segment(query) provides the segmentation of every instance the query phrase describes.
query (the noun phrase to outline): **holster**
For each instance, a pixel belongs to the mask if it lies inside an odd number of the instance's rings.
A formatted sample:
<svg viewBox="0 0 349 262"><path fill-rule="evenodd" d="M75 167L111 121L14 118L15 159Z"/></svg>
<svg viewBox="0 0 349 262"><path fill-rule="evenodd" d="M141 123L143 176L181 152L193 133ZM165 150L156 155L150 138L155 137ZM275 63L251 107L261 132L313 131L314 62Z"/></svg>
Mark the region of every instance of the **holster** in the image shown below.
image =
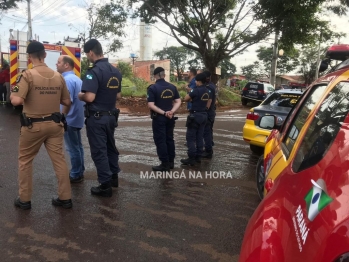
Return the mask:
<svg viewBox="0 0 349 262"><path fill-rule="evenodd" d="M85 104L84 107L84 115L86 118L90 117L89 109L88 104Z"/></svg>
<svg viewBox="0 0 349 262"><path fill-rule="evenodd" d="M198 126L198 125L195 120L195 116L193 114L189 114L191 115L188 115L186 123L186 127L191 128L197 128Z"/></svg>
<svg viewBox="0 0 349 262"><path fill-rule="evenodd" d="M32 123L30 119L31 118L27 118L25 113L21 113L20 116L20 120L21 126L26 126L31 128L32 127Z"/></svg>
<svg viewBox="0 0 349 262"><path fill-rule="evenodd" d="M59 112L56 112L51 115L52 119L55 123L59 123L62 122L64 126L64 130L67 131L67 122L64 114L63 114Z"/></svg>
<svg viewBox="0 0 349 262"><path fill-rule="evenodd" d="M157 113L152 110L150 110L150 115L151 119L156 119L158 117L158 113Z"/></svg>

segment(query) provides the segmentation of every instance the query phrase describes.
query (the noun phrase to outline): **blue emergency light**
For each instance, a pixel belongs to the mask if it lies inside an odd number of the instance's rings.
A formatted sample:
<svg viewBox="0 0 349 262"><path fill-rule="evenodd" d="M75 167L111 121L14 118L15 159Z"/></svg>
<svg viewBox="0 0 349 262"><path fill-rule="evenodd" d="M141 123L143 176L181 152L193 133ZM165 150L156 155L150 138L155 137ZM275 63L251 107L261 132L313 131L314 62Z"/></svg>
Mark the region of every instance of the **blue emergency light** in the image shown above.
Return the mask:
<svg viewBox="0 0 349 262"><path fill-rule="evenodd" d="M80 58L81 54L81 53L77 48L75 51L75 56L76 58Z"/></svg>
<svg viewBox="0 0 349 262"><path fill-rule="evenodd" d="M17 45L10 45L10 50L13 51L17 51Z"/></svg>

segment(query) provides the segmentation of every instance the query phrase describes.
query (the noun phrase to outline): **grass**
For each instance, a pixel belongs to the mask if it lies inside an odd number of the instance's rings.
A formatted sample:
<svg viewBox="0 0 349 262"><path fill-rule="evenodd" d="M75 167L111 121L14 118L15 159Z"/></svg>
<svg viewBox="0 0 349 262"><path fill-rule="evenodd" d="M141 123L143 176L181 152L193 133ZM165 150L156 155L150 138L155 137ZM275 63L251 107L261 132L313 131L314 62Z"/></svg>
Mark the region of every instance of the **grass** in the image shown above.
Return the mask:
<svg viewBox="0 0 349 262"><path fill-rule="evenodd" d="M241 101L241 98L238 92L237 94L236 92L233 88L225 87L224 87L219 89L218 98L217 97L218 103L222 106L227 106L234 102L238 102Z"/></svg>

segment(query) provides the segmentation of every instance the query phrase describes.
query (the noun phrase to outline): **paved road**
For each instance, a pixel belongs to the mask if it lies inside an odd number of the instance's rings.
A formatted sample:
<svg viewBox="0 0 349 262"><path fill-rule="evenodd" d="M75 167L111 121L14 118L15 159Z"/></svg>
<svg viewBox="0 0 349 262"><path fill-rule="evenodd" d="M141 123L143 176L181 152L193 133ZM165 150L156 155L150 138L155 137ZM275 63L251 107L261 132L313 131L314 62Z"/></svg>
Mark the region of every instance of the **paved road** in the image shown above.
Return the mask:
<svg viewBox="0 0 349 262"><path fill-rule="evenodd" d="M254 170L258 157L250 152L249 147L241 140L242 128L247 110L237 110L218 114L215 125L214 138L214 158L210 161L204 161L200 167L189 170L180 167L179 160L186 156L185 139L185 116L181 116L176 125L175 133L177 152L175 171L186 177L179 179L167 179L141 178L141 174L151 174L151 165L158 164L149 117L133 117L122 115L115 135L118 147L121 153L120 164L123 171L120 175L120 187L114 190L112 198L107 199L90 196L90 187L96 184L96 171L90 156L88 143L84 131L83 139L86 166L85 181L81 184L73 185L73 209L67 210L51 206L51 197L56 196L56 180L48 155L43 147L34 161L34 190L31 210L18 210L13 205L13 201L17 194L17 151L19 128L18 113L7 107L0 107L0 245L1 261L170 261L237 261L246 224L259 202L255 187ZM205 178L205 174L218 175L212 171L223 172L232 176L224 179ZM202 178L189 178L189 174L198 176L200 170Z"/></svg>

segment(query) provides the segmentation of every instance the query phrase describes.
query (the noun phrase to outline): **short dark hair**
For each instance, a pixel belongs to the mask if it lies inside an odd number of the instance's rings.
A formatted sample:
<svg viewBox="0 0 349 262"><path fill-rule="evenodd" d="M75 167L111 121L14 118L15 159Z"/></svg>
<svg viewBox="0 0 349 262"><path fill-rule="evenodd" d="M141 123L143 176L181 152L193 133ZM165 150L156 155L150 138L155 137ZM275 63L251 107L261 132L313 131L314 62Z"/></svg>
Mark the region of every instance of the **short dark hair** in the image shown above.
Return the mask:
<svg viewBox="0 0 349 262"><path fill-rule="evenodd" d="M103 54L103 50L101 45L98 41L98 44L97 42L91 50L91 52L92 50L94 54L98 56L102 56Z"/></svg>
<svg viewBox="0 0 349 262"><path fill-rule="evenodd" d="M197 74L197 70L195 68L191 68L190 71L195 77Z"/></svg>
<svg viewBox="0 0 349 262"><path fill-rule="evenodd" d="M29 54L34 58L37 59L39 59L39 61L40 61L45 58L45 52L46 54L45 50L40 51Z"/></svg>
<svg viewBox="0 0 349 262"><path fill-rule="evenodd" d="M74 63L73 59L69 56L63 56L63 63L66 64L66 63L69 64L70 67L73 68L74 68Z"/></svg>

